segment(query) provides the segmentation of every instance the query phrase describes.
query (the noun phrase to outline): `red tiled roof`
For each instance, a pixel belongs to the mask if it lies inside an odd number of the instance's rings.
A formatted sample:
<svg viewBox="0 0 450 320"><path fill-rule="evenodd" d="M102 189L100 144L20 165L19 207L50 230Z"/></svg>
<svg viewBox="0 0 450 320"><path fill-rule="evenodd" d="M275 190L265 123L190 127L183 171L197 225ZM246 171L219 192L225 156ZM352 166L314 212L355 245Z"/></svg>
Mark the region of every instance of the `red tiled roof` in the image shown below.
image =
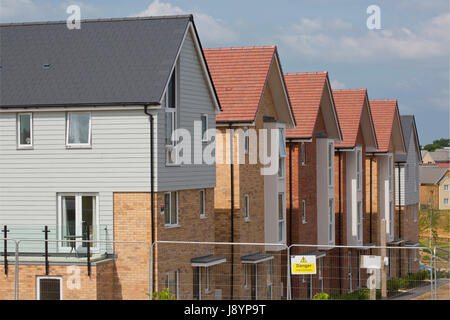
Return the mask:
<svg viewBox="0 0 450 320"><path fill-rule="evenodd" d="M341 127L343 143L336 144L336 147L353 147L355 146L363 108L364 102L367 95L367 89L344 89L340 90L332 90L338 118Z"/></svg>
<svg viewBox="0 0 450 320"><path fill-rule="evenodd" d="M273 56L276 52L276 46L265 46L261 47L239 47L225 48L203 49L207 62L220 102L223 111L217 116L216 121L254 121Z"/></svg>
<svg viewBox="0 0 450 320"><path fill-rule="evenodd" d="M298 125L295 129L288 129L286 133L286 137L297 138L308 138L312 137L314 128L318 114L323 92L327 77L327 72L310 72L306 73L287 73L284 75L288 92L296 121Z"/></svg>
<svg viewBox="0 0 450 320"><path fill-rule="evenodd" d="M392 132L394 117L397 107L397 100L370 100L370 104L371 108L373 121L378 144L378 152L387 152L389 149L390 140Z"/></svg>

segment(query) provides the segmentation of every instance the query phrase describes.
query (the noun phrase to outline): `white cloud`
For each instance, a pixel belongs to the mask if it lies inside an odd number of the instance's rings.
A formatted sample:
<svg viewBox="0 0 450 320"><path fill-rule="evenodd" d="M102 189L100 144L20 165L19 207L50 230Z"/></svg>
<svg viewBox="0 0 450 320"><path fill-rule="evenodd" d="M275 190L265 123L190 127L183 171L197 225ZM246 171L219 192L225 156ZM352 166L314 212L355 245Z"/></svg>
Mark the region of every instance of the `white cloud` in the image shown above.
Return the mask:
<svg viewBox="0 0 450 320"><path fill-rule="evenodd" d="M204 41L211 43L228 43L235 42L238 38L238 34L229 28L220 20L201 12L195 10L190 12L176 6L174 6L170 3L161 2L158 0L154 0L149 6L148 8L131 16L153 16L176 15L180 15L192 13L194 16L194 20L201 38Z"/></svg>
<svg viewBox="0 0 450 320"><path fill-rule="evenodd" d="M39 15L41 11L37 5L30 0L1 0L0 18L2 21L6 20L10 21L17 18L22 19L30 19Z"/></svg>
<svg viewBox="0 0 450 320"><path fill-rule="evenodd" d="M346 89L346 88L345 84L337 80L332 80L330 84L331 84L331 88L334 89Z"/></svg>
<svg viewBox="0 0 450 320"><path fill-rule="evenodd" d="M326 28L327 22L315 21L316 25L308 21L308 26L314 25L314 29L306 28L303 20L298 24L293 25L280 37L281 41L303 55L329 59L354 61L355 59L366 60L370 59L377 60L398 58L411 59L428 58L449 55L449 27L450 13L444 13L426 22L419 25L413 30L405 28L390 30L367 30L363 36L357 36L337 34Z"/></svg>

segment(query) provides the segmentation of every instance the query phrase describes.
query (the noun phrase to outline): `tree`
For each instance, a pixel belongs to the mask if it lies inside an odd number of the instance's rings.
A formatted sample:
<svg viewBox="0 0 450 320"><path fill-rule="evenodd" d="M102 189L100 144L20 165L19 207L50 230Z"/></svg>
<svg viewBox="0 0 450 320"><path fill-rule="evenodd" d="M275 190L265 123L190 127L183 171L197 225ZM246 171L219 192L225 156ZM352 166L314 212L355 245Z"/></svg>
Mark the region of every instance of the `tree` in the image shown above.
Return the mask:
<svg viewBox="0 0 450 320"><path fill-rule="evenodd" d="M450 147L450 139L442 138L438 140L434 140L432 144L428 144L423 147L423 149L428 151L431 152L435 151L436 149L440 149L446 147Z"/></svg>

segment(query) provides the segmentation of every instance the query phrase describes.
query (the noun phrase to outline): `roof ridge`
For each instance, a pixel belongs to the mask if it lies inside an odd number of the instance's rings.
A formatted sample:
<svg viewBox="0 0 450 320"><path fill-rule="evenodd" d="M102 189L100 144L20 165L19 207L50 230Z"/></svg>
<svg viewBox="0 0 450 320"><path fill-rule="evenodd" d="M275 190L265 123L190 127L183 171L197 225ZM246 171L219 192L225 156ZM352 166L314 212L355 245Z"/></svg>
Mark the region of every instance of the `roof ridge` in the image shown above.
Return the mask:
<svg viewBox="0 0 450 320"><path fill-rule="evenodd" d="M355 88L351 89L332 89L333 93L335 91L367 91L367 88Z"/></svg>
<svg viewBox="0 0 450 320"><path fill-rule="evenodd" d="M104 22L112 22L127 21L148 20L171 19L175 19L186 18L193 19L193 14L187 14L185 15L177 15L155 16L132 17L116 18L108 18L88 19L84 19L80 20L81 23ZM13 26L22 26L41 25L62 24L66 24L68 20L59 20L55 21L46 21L26 22L4 23L0 23L0 27Z"/></svg>
<svg viewBox="0 0 450 320"><path fill-rule="evenodd" d="M276 45L272 45L270 46L251 46L233 47L225 47L209 48L205 48L202 50L206 51L210 51L229 50L240 50L259 49L275 49L276 47Z"/></svg>
<svg viewBox="0 0 450 320"><path fill-rule="evenodd" d="M290 73L288 72L283 74L286 75L298 75L315 74L328 74L328 71L318 71L316 72L297 72Z"/></svg>
<svg viewBox="0 0 450 320"><path fill-rule="evenodd" d="M369 99L369 101L389 101L394 102L394 101L398 102L398 99Z"/></svg>

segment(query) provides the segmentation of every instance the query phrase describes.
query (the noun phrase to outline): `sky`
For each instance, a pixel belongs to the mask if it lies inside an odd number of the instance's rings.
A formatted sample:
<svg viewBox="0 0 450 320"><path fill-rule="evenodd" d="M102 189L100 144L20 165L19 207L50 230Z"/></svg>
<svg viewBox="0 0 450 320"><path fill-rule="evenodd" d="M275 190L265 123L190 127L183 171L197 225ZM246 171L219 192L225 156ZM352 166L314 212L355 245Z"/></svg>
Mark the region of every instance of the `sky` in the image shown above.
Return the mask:
<svg viewBox="0 0 450 320"><path fill-rule="evenodd" d="M66 10L69 5L76 4L81 8L81 19L158 15L187 14L192 12L203 48L238 46L277 45L284 72L305 72L328 71L333 89L367 88L369 99L398 99L400 114L414 114L418 128L420 144L424 145L442 137L450 137L449 89L450 35L449 0L276 0L124 0L85 0L81 1L51 0L0 0L0 22L18 22L66 20L69 15ZM373 4L380 8L380 29L369 30L367 23L373 13L366 10Z"/></svg>

